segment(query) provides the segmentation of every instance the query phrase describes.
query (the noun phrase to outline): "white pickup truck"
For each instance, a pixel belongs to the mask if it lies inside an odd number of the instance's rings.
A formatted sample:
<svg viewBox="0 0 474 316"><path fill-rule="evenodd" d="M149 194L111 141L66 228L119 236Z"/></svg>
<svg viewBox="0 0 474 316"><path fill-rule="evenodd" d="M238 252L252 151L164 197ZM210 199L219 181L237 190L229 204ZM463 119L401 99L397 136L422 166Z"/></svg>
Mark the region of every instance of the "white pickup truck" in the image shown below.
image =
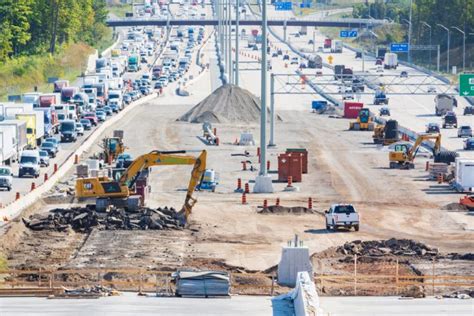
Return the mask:
<svg viewBox="0 0 474 316"><path fill-rule="evenodd" d="M325 211L326 225L326 229L330 230L331 229L336 230L341 227L349 229L354 227L355 231L359 231L359 225L360 221L359 219L359 215L353 205L349 204L332 204L329 210Z"/></svg>

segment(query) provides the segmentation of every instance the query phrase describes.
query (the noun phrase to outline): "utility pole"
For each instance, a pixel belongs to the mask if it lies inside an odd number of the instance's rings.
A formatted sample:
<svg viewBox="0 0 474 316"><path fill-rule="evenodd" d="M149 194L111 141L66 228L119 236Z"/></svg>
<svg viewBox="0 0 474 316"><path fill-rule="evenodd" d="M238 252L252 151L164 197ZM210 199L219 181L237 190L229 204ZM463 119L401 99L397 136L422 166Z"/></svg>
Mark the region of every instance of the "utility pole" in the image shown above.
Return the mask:
<svg viewBox="0 0 474 316"><path fill-rule="evenodd" d="M442 28L447 31L447 65L447 73L449 73L450 65L450 30L445 26L441 24L438 24L436 25Z"/></svg>
<svg viewBox="0 0 474 316"><path fill-rule="evenodd" d="M236 0L236 14L235 33L236 37L235 42L235 75L234 84L238 86L239 86L239 36L240 36L239 31L239 25L240 5L239 0Z"/></svg>
<svg viewBox="0 0 474 316"><path fill-rule="evenodd" d="M457 27L450 27L458 31L463 34L463 72L465 72L465 65L466 49L465 51L466 45L466 33L459 28Z"/></svg>

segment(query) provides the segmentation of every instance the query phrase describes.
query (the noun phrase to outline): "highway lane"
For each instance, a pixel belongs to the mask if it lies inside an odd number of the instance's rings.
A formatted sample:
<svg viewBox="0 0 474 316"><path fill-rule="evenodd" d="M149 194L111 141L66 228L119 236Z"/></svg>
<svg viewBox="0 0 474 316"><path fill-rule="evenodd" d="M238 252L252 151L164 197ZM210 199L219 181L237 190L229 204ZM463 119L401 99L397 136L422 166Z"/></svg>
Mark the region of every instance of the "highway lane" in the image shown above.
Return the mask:
<svg viewBox="0 0 474 316"><path fill-rule="evenodd" d="M46 174L49 176L53 175L55 163L59 167L63 164L82 143L94 132L96 128L94 128L89 131L85 131L84 136L80 136L76 142L66 143L61 143L59 152L55 158L51 158L49 167L41 168L40 176L37 179L33 178L18 178L18 163L13 163L12 168L14 172L12 191L0 191L0 203L2 208L15 200L17 192L22 196L30 192L33 182L36 187L40 185L44 182ZM146 71L144 66L141 71L134 73L130 73L126 72L123 77L125 81L129 79L133 80L140 77ZM147 57L148 63L152 64L160 50L158 48L153 56ZM123 35L118 45L120 47L125 37ZM123 33L128 29L122 29L118 31ZM59 138L59 135L55 135L54 138ZM80 79L77 83L81 83Z"/></svg>
<svg viewBox="0 0 474 316"><path fill-rule="evenodd" d="M44 182L45 174L52 175L54 168L54 164L57 164L59 168L72 154L95 130L95 127L92 131L85 131L84 136L79 137L77 142L71 143L61 143L59 152L55 159L51 159L50 167L41 168L41 173L38 179L30 178L18 178L18 163L12 165L14 171L13 188L10 192L4 191L0 192L0 203L2 207L7 205L15 200L16 191L22 196L30 192L33 181L37 187ZM169 49L169 41L165 35L160 40L163 46L159 45L152 57L148 55L146 64L142 64L142 69L138 72L126 72L123 76L124 81L133 80L140 78L144 72L149 72L154 62L160 65L162 60L159 57L163 51ZM176 95L176 90L180 84L183 84L198 76L202 69L196 66L197 55L200 46L196 45L192 54L192 63L190 69L182 78L163 89L164 95ZM125 39L128 28L123 28L118 30L122 34L121 39L117 46L119 49ZM176 39L177 27L172 27L170 31L170 36ZM186 42L181 43L180 56L184 56L185 46ZM210 34L211 28L208 28L205 38ZM207 6L206 11L210 12L210 7ZM161 33L166 34L164 27ZM78 84L82 84L81 79L79 79ZM105 56L110 56L110 53Z"/></svg>
<svg viewBox="0 0 474 316"><path fill-rule="evenodd" d="M427 95L413 95L408 92L412 87L407 86L395 88L400 92L407 92L403 95L387 95L390 99L389 106L391 113L391 117L398 120L401 125L417 132L424 132L427 124L432 122L441 124L442 118L434 115L434 100L435 94ZM323 42L326 37L316 30L308 28L308 34L297 37L293 36L298 32L299 28L289 27L287 32L290 43L301 50L312 51L312 45L308 44L309 40L315 38L316 40L316 47L322 46ZM363 60L355 58L355 53L348 49L344 49L342 54L320 53L326 63L329 55L333 57L333 65L338 64L343 64L351 68L356 72L362 72L362 66ZM473 152L463 150L463 140L457 137L457 129L442 129L441 133L443 137L442 145L448 149L458 151L461 157L474 158ZM457 97L459 106L455 110L458 117L458 125L467 125L474 126L474 116L463 116L463 108L469 104L464 98ZM384 70L385 78L380 76L380 81L388 83L387 75L395 76L399 76L402 71L406 71L409 75L423 76L425 74L411 67L401 65L395 70ZM378 109L381 107L373 105L373 95L362 95L361 99L373 112L378 114ZM365 61L365 71L369 74L376 74L375 58L367 57ZM277 16L283 14L270 7L269 16ZM423 77L418 77L415 79L408 79L417 84L423 82ZM274 28L272 29L283 38L283 32L282 28ZM324 74L333 74L331 70L326 68L322 70ZM442 85L441 80L432 77L432 81ZM406 79L401 78L393 81L399 83L405 81ZM306 70L303 72L307 73L312 70Z"/></svg>

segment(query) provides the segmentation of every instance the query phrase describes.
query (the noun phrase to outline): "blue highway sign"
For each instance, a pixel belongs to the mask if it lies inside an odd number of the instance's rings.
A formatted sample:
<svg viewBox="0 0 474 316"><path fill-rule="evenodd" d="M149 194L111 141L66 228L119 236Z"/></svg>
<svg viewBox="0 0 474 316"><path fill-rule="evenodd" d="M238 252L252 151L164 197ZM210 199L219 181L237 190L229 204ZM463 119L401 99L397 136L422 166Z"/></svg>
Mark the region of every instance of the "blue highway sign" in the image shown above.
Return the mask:
<svg viewBox="0 0 474 316"><path fill-rule="evenodd" d="M409 44L407 43L391 43L391 44L390 48L391 52L408 52L409 50Z"/></svg>
<svg viewBox="0 0 474 316"><path fill-rule="evenodd" d="M275 7L275 10L280 11L291 11L292 9L292 2L276 2L274 3Z"/></svg>
<svg viewBox="0 0 474 316"><path fill-rule="evenodd" d="M340 33L340 37L343 38L356 38L358 35L358 31L354 30L341 30Z"/></svg>

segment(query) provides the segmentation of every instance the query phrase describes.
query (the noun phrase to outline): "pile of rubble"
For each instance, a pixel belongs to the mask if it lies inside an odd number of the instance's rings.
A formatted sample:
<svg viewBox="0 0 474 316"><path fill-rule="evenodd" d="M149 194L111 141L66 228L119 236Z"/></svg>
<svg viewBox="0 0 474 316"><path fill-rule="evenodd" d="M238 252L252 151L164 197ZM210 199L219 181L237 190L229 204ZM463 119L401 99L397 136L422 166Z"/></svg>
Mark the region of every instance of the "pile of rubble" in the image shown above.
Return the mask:
<svg viewBox="0 0 474 316"><path fill-rule="evenodd" d="M259 209L256 213L263 214L310 214L315 213L315 211L306 207L286 207L279 205L272 205L267 207Z"/></svg>
<svg viewBox="0 0 474 316"><path fill-rule="evenodd" d="M181 229L180 217L178 212L173 208L160 208L156 209L146 208L141 208L135 211L131 212L122 209L112 208L105 212L97 212L93 206L85 206L87 207L57 208L52 210L46 214L36 214L29 217L28 219L22 218L25 226L33 230L42 230L65 231L71 228L75 231L82 232L86 232L94 228L110 230L150 230Z"/></svg>
<svg viewBox="0 0 474 316"><path fill-rule="evenodd" d="M342 246L336 248L336 252L340 254L347 255L372 256L383 256L387 255L406 256L429 256L434 257L438 256L438 250L434 248L431 248L421 243L408 239L397 239L393 238L388 240L362 241L358 240L350 242L347 242Z"/></svg>
<svg viewBox="0 0 474 316"><path fill-rule="evenodd" d="M96 285L95 286L89 287L84 287L75 289L71 289L63 288L64 292L65 293L61 295L57 295L57 297L88 297L113 296L117 296L121 294L116 290L104 286Z"/></svg>

